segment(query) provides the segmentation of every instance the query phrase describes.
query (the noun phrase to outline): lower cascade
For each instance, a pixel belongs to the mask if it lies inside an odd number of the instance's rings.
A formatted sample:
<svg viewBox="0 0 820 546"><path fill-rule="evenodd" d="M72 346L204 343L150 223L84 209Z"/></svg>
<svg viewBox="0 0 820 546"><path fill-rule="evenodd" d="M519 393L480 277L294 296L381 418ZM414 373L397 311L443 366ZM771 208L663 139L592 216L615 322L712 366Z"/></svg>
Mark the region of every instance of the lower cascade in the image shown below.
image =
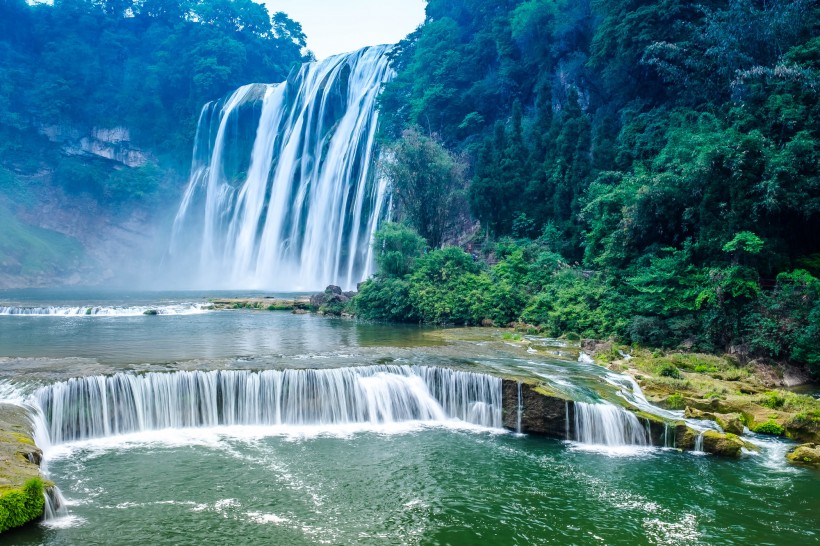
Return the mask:
<svg viewBox="0 0 820 546"><path fill-rule="evenodd" d="M651 439L647 430L636 416L632 413L612 404L606 403L595 403L575 402L575 440L581 443L608 446L651 446Z"/></svg>
<svg viewBox="0 0 820 546"><path fill-rule="evenodd" d="M322 370L214 371L186 371L137 375L124 373L73 379L38 389L34 396L52 444L151 430L239 425L316 425L362 423L382 424L414 420L434 422L455 419L481 426L496 428L502 427L501 380L488 375L422 366L380 365Z"/></svg>

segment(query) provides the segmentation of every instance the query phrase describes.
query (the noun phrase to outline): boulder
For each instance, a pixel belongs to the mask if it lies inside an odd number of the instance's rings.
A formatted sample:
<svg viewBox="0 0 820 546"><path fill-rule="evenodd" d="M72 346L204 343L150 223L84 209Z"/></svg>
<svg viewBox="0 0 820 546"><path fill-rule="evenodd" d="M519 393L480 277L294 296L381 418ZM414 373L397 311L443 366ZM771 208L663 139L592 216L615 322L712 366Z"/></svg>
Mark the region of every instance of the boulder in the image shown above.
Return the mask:
<svg viewBox="0 0 820 546"><path fill-rule="evenodd" d="M728 414L715 414L715 420L717 423L725 432L739 435L744 432L744 424L740 414L734 413Z"/></svg>
<svg viewBox="0 0 820 546"><path fill-rule="evenodd" d="M734 434L722 434L716 431L709 430L704 433L703 442L703 448L704 452L727 458L739 458L742 453L742 449L748 445Z"/></svg>
<svg viewBox="0 0 820 546"><path fill-rule="evenodd" d="M820 444L810 443L806 443L795 448L786 455L787 460L794 464L803 465L820 468Z"/></svg>
<svg viewBox="0 0 820 546"><path fill-rule="evenodd" d="M338 286L332 285L328 285L325 290L325 294L333 294L342 295L343 293L342 289Z"/></svg>

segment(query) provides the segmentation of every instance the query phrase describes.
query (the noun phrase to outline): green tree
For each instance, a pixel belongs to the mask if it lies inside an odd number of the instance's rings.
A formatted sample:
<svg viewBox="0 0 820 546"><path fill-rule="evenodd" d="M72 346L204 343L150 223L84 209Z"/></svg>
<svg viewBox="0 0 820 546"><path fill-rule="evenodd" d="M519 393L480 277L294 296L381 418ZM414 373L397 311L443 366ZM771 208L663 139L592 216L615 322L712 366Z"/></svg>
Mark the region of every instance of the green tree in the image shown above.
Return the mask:
<svg viewBox="0 0 820 546"><path fill-rule="evenodd" d="M464 214L464 165L461 159L448 151L433 139L413 129L405 131L401 139L388 149L383 169L393 188L402 214L432 248L439 247Z"/></svg>

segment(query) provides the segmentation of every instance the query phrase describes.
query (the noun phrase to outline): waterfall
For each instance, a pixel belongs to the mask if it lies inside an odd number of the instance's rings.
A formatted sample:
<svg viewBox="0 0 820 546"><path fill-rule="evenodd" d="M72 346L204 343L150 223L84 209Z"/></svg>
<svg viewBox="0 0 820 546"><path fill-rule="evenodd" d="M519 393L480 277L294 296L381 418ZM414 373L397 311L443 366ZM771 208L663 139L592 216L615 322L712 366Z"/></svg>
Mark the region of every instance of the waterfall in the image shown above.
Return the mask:
<svg viewBox="0 0 820 546"><path fill-rule="evenodd" d="M523 405L522 390L522 386L521 382L517 382L517 413L516 432L520 435L522 432L522 421Z"/></svg>
<svg viewBox="0 0 820 546"><path fill-rule="evenodd" d="M351 288L372 272L372 235L386 212L386 182L374 171L375 137L378 121L376 102L381 86L393 76L387 56L391 46L376 46L303 66L281 84L242 86L224 99L205 105L198 122L190 179L175 218L169 252L170 264L191 284L212 288L250 288L284 291L316 290L332 284Z"/></svg>
<svg viewBox="0 0 820 546"><path fill-rule="evenodd" d="M55 444L149 430L228 425L305 425L361 423L379 424L415 420L434 422L455 419L485 427L502 428L501 380L492 376L433 367L384 365L320 370L175 372L171 373L120 374L73 379L44 387L35 392L34 399L43 420L49 443Z"/></svg>
<svg viewBox="0 0 820 546"><path fill-rule="evenodd" d="M70 515L66 506L66 500L57 486L51 486L46 488L44 492L45 499L43 519L47 522Z"/></svg>
<svg viewBox="0 0 820 546"><path fill-rule="evenodd" d="M646 429L634 414L610 403L601 403L593 404L582 402L575 402L575 440L584 444L589 444L611 446L651 446L651 439Z"/></svg>
<svg viewBox="0 0 820 546"><path fill-rule="evenodd" d="M693 451L696 453L703 453L704 433L702 430L698 435L695 440Z"/></svg>

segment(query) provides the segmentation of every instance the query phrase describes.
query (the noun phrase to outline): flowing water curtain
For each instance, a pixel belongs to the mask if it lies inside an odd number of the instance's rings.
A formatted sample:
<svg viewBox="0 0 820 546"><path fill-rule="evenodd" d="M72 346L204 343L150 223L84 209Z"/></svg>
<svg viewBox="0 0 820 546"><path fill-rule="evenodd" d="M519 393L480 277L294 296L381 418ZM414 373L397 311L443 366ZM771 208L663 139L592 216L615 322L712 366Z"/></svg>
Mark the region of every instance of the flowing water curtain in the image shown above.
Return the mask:
<svg viewBox="0 0 820 546"><path fill-rule="evenodd" d="M121 374L73 379L38 389L34 397L37 416L41 415L46 443L53 444L150 430L241 425L334 425L356 423L382 424L409 421L441 422L457 420L486 427L502 428L501 379L489 375L420 366L387 365L319 370L175 372L171 373Z"/></svg>
<svg viewBox="0 0 820 546"><path fill-rule="evenodd" d="M185 282L212 288L251 288L286 291L315 290L334 283L350 289L372 272L372 235L387 212L387 182L377 174L375 136L378 123L377 98L382 85L394 75L387 57L390 46L378 46L304 65L281 84L243 86L222 100L206 105L199 119L190 179L174 223L170 252L171 263L186 276Z"/></svg>

